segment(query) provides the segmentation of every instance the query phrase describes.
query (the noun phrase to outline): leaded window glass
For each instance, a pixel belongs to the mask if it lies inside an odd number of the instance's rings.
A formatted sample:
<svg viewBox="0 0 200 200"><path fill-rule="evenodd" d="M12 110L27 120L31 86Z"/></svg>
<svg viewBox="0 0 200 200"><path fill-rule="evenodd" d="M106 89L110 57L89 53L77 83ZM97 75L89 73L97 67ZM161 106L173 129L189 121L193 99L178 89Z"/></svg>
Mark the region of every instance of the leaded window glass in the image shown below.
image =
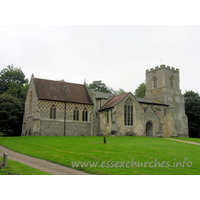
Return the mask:
<svg viewBox="0 0 200 200"><path fill-rule="evenodd" d="M78 121L79 119L79 111L77 107L74 109L73 117L73 121L74 120Z"/></svg>
<svg viewBox="0 0 200 200"><path fill-rule="evenodd" d="M51 105L50 112L50 119L56 119L56 108L54 104L52 107Z"/></svg>
<svg viewBox="0 0 200 200"><path fill-rule="evenodd" d="M124 107L124 125L127 126L133 126L133 103L131 99L130 98L126 100Z"/></svg>
<svg viewBox="0 0 200 200"><path fill-rule="evenodd" d="M88 112L86 108L85 107L82 113L82 121L88 121Z"/></svg>

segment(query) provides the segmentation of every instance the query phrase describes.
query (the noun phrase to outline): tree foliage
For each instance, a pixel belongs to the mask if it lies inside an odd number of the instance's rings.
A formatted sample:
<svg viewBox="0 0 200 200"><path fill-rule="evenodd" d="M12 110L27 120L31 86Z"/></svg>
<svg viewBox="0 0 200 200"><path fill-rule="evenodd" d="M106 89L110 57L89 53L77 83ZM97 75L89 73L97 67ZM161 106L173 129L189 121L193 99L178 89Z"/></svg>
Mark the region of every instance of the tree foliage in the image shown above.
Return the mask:
<svg viewBox="0 0 200 200"><path fill-rule="evenodd" d="M135 91L134 93L135 97L142 98L145 96L146 88L146 84L145 83L141 83Z"/></svg>
<svg viewBox="0 0 200 200"><path fill-rule="evenodd" d="M0 132L1 132L12 135L17 135L21 132L23 113L23 107L22 102L18 99L9 94L1 94L0 97Z"/></svg>
<svg viewBox="0 0 200 200"><path fill-rule="evenodd" d="M115 94L116 95L120 95L126 93L122 88L117 89L119 90L115 90L112 88L105 85L107 84L103 83L102 83L101 79L100 81L94 81L90 84L89 84L88 88L91 90L102 92Z"/></svg>
<svg viewBox="0 0 200 200"><path fill-rule="evenodd" d="M112 88L111 90L108 86L107 87L105 83L102 83L102 80L98 81L94 81L90 84L89 85L89 89L96 91L108 93L112 93Z"/></svg>
<svg viewBox="0 0 200 200"><path fill-rule="evenodd" d="M200 137L200 103L200 97L199 93L195 93L194 91L187 91L184 93L185 103L185 111L188 118L189 133L189 137Z"/></svg>
<svg viewBox="0 0 200 200"><path fill-rule="evenodd" d="M113 90L113 93L117 95L125 94L126 92L121 88L120 88L116 91Z"/></svg>
<svg viewBox="0 0 200 200"><path fill-rule="evenodd" d="M0 71L0 97L1 95L0 106L1 109L0 114L0 129L5 133L11 134L17 135L15 134L21 135L21 131L23 118L24 104L29 85L28 83L28 79L25 78L25 75L20 68L14 68L14 66L10 65Z"/></svg>
<svg viewBox="0 0 200 200"><path fill-rule="evenodd" d="M20 68L14 68L14 66L12 65L7 66L7 67L0 71L0 94L2 94L8 90L11 86L10 84L14 84L22 87L26 83L28 83L28 79L25 78L25 75Z"/></svg>

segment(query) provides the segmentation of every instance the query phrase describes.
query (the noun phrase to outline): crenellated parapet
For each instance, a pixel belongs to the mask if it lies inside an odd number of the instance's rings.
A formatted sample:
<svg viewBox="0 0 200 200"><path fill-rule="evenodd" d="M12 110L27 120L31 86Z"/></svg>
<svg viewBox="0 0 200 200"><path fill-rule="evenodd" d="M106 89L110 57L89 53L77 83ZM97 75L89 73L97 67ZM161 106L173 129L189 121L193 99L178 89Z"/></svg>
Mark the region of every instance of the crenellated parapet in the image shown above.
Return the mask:
<svg viewBox="0 0 200 200"><path fill-rule="evenodd" d="M150 68L150 70L148 69L147 68L146 73L154 71L161 69L166 69L171 70L175 72L179 72L179 70L177 67L176 69L173 67L167 66L163 64L159 66L157 66L154 68Z"/></svg>

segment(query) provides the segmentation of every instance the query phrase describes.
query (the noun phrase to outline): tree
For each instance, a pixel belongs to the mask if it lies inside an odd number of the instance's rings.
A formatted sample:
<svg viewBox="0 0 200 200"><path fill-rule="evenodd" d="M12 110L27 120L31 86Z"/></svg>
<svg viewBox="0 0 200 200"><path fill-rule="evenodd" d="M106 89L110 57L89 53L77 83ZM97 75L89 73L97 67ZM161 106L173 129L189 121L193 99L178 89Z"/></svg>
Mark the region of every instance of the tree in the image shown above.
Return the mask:
<svg viewBox="0 0 200 200"><path fill-rule="evenodd" d="M22 87L23 86L27 83L28 83L28 79L25 78L25 75L20 68L14 68L14 66L12 65L7 66L7 67L0 71L0 94L2 94L7 91L10 87L10 85L11 83Z"/></svg>
<svg viewBox="0 0 200 200"><path fill-rule="evenodd" d="M120 95L126 93L123 89L119 88L118 90L115 90L112 88L105 85L107 84L103 83L101 82L103 81L94 81L90 84L89 84L88 88L92 90L97 91L108 93L110 93L116 95Z"/></svg>
<svg viewBox="0 0 200 200"><path fill-rule="evenodd" d="M142 98L145 96L146 88L146 84L145 83L141 83L135 91L134 93L135 97Z"/></svg>
<svg viewBox="0 0 200 200"><path fill-rule="evenodd" d="M23 119L24 105L25 100L29 85L28 83L28 79L25 78L25 75L20 68L14 68L14 66L12 65L7 66L7 67L0 71L0 94L1 98L0 105L1 110L0 111L0 128L3 132L16 135L16 134L21 135L21 131Z"/></svg>
<svg viewBox="0 0 200 200"><path fill-rule="evenodd" d="M200 137L200 123L199 125L200 119L200 96L199 94L194 92L195 91L187 91L184 93L185 103L185 112L188 118L189 133L189 137Z"/></svg>
<svg viewBox="0 0 200 200"><path fill-rule="evenodd" d="M20 135L21 133L22 122L23 112L23 106L21 101L9 94L1 94L0 97L0 132L13 135Z"/></svg>
<svg viewBox="0 0 200 200"><path fill-rule="evenodd" d="M9 94L18 99L22 101L25 101L27 92L28 90L29 84L27 83L26 82L24 86L21 86L16 83L11 82L9 85L9 87L7 91L4 93Z"/></svg>
<svg viewBox="0 0 200 200"><path fill-rule="evenodd" d="M117 95L125 94L126 92L121 88L120 88L116 91L113 90L113 93Z"/></svg>
<svg viewBox="0 0 200 200"><path fill-rule="evenodd" d="M89 85L89 89L96 91L108 93L112 93L111 89L109 87L108 88L104 82L103 84L101 80L99 81L94 81L90 84Z"/></svg>

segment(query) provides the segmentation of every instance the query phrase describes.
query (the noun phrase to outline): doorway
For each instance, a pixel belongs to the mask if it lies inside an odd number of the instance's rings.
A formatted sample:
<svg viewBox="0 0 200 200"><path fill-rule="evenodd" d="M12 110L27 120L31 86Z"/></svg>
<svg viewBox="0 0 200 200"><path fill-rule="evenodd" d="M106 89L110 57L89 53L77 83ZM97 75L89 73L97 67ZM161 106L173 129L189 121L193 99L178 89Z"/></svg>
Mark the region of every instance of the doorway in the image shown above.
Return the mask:
<svg viewBox="0 0 200 200"><path fill-rule="evenodd" d="M151 122L147 122L146 127L146 136L149 137L153 137L153 126Z"/></svg>

